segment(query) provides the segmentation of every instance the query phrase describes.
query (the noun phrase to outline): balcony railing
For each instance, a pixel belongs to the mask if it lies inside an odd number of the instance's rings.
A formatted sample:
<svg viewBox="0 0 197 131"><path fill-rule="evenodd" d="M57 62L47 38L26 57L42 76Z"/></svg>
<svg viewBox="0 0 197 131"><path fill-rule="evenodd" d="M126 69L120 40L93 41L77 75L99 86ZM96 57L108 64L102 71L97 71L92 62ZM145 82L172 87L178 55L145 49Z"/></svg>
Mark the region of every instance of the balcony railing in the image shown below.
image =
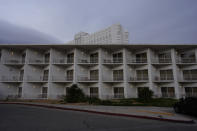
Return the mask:
<svg viewBox="0 0 197 131"><path fill-rule="evenodd" d="M113 59L104 59L104 61L102 61L106 64L115 63L123 63L123 58L117 58Z"/></svg>
<svg viewBox="0 0 197 131"><path fill-rule="evenodd" d="M123 81L123 76L113 76L113 81Z"/></svg>
<svg viewBox="0 0 197 131"><path fill-rule="evenodd" d="M131 63L147 63L147 58L134 58L136 59L132 59L128 62Z"/></svg>
<svg viewBox="0 0 197 131"><path fill-rule="evenodd" d="M185 97L197 97L197 92L186 92L185 95Z"/></svg>
<svg viewBox="0 0 197 131"><path fill-rule="evenodd" d="M85 76L79 76L78 79L78 81L98 81L98 76L91 76L90 78Z"/></svg>
<svg viewBox="0 0 197 131"><path fill-rule="evenodd" d="M181 64L182 63L196 63L196 59L194 58L179 58L181 59L177 59L177 63Z"/></svg>
<svg viewBox="0 0 197 131"><path fill-rule="evenodd" d="M60 59L53 59L52 63L53 61L53 64L70 64L74 63L74 60L72 59L58 58Z"/></svg>
<svg viewBox="0 0 197 131"><path fill-rule="evenodd" d="M24 64L25 62L21 60L17 59L8 59L7 61L7 58L4 62L4 64Z"/></svg>
<svg viewBox="0 0 197 131"><path fill-rule="evenodd" d="M161 64L162 64L165 63L163 64L168 63L172 63L172 59L170 58L157 58L159 59L154 59L153 58L152 63Z"/></svg>
<svg viewBox="0 0 197 131"><path fill-rule="evenodd" d="M48 95L47 93L42 93L38 95L38 98L46 99Z"/></svg>
<svg viewBox="0 0 197 131"><path fill-rule="evenodd" d="M28 64L49 64L49 61L46 61L42 59L29 59Z"/></svg>
<svg viewBox="0 0 197 131"><path fill-rule="evenodd" d="M27 76L27 81L30 82L44 82L48 81L48 76Z"/></svg>
<svg viewBox="0 0 197 131"><path fill-rule="evenodd" d="M176 96L174 92L163 92L160 94L156 94L155 97L162 98L160 97L165 98L175 98Z"/></svg>
<svg viewBox="0 0 197 131"><path fill-rule="evenodd" d="M148 81L148 77L147 76L144 76L140 77L130 77L129 81Z"/></svg>
<svg viewBox="0 0 197 131"><path fill-rule="evenodd" d="M18 75L13 75L11 76L2 76L1 81L6 82L18 82L23 81L23 77L22 77Z"/></svg>
<svg viewBox="0 0 197 131"><path fill-rule="evenodd" d="M197 74L193 76L183 76L183 80L189 81L192 80L190 81L197 80Z"/></svg>
<svg viewBox="0 0 197 131"><path fill-rule="evenodd" d="M157 77L159 76L155 77L155 81L165 81L174 80L174 78L170 75L168 76L163 76Z"/></svg>
<svg viewBox="0 0 197 131"><path fill-rule="evenodd" d="M52 81L58 81L56 82L61 81L73 81L73 77L69 76L71 77L59 76L52 76Z"/></svg>
<svg viewBox="0 0 197 131"><path fill-rule="evenodd" d="M80 59L79 58L78 63L87 64L85 63L90 64L98 63L98 58L94 58L96 59L89 59L91 60L85 59Z"/></svg>
<svg viewBox="0 0 197 131"><path fill-rule="evenodd" d="M114 93L113 99L114 98L115 99L119 99L124 98L124 93Z"/></svg>

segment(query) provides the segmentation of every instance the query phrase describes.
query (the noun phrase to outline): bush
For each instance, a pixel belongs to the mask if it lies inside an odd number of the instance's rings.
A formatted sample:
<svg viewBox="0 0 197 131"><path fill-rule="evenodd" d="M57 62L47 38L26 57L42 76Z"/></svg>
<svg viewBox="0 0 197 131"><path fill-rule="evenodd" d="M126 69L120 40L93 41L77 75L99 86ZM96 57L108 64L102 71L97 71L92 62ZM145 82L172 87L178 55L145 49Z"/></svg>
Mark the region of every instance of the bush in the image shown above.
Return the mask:
<svg viewBox="0 0 197 131"><path fill-rule="evenodd" d="M71 103L82 102L86 101L86 99L85 95L81 89L75 84L72 85L72 86L67 89L67 93L64 99L65 102Z"/></svg>
<svg viewBox="0 0 197 131"><path fill-rule="evenodd" d="M151 100L153 95L153 91L148 88L143 88L139 90L139 92L138 96L141 101L147 101Z"/></svg>
<svg viewBox="0 0 197 131"><path fill-rule="evenodd" d="M101 100L99 98L95 97L88 97L87 100L89 104L100 104L101 102Z"/></svg>

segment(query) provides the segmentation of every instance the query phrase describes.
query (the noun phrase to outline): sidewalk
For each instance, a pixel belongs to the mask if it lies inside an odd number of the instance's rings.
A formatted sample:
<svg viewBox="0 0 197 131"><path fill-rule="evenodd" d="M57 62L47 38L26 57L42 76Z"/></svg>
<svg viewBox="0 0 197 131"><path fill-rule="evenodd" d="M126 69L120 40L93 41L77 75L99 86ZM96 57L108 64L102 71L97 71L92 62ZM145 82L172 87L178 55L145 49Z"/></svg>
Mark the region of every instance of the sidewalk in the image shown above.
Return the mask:
<svg viewBox="0 0 197 131"><path fill-rule="evenodd" d="M18 102L0 102L0 104L18 104L25 105L42 107L49 108L65 110L79 111L84 112L94 113L108 115L120 116L131 117L141 118L148 119L152 119L157 120L174 122L185 123L194 123L194 119L193 121L191 118L178 114L174 113L173 109L172 108L162 107L153 107L135 106L130 106L126 107L120 106L110 106L92 105L83 105L55 104L36 103Z"/></svg>

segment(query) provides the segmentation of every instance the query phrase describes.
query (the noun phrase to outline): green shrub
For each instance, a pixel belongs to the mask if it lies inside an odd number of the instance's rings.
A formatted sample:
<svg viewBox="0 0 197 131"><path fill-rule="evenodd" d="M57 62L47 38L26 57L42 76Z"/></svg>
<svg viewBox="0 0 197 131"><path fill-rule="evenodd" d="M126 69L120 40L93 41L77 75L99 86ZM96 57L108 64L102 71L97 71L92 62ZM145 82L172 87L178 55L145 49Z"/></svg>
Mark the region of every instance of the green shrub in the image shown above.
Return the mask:
<svg viewBox="0 0 197 131"><path fill-rule="evenodd" d="M100 104L101 102L101 100L99 98L95 97L88 97L87 100L89 104Z"/></svg>
<svg viewBox="0 0 197 131"><path fill-rule="evenodd" d="M148 88L143 88L139 90L138 94L139 100L144 101L150 101L151 100L153 95L153 91Z"/></svg>
<svg viewBox="0 0 197 131"><path fill-rule="evenodd" d="M85 94L83 92L76 84L73 84L72 86L67 89L67 93L64 99L65 102L72 103L81 102L85 102L86 100Z"/></svg>

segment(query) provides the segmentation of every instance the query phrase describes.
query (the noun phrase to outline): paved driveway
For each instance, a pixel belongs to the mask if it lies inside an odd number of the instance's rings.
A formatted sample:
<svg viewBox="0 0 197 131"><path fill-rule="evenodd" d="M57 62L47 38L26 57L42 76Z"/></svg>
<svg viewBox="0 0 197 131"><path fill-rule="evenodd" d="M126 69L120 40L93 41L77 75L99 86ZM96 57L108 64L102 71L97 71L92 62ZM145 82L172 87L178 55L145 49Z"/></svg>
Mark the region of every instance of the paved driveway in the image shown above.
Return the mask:
<svg viewBox="0 0 197 131"><path fill-rule="evenodd" d="M112 116L107 116L103 115L86 113L82 112L65 111L63 110L49 109L37 107L33 107L21 105L6 105L2 104L4 105L0 105L0 131L132 131L138 130L143 131L167 131L165 130L172 131L186 131L184 130L196 131L197 127L197 124L185 124L165 122L153 120L139 119L135 118L131 118Z"/></svg>

